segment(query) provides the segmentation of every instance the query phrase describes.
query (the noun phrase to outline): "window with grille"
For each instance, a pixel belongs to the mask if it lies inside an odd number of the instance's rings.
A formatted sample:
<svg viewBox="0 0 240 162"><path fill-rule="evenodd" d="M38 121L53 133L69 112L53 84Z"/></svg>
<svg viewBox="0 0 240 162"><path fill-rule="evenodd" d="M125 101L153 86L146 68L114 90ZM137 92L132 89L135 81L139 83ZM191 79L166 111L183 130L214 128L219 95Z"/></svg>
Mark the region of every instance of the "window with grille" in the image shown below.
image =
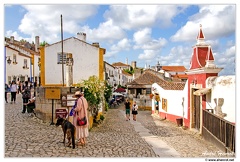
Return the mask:
<svg viewBox="0 0 240 162"><path fill-rule="evenodd" d="M17 58L16 54L13 54L13 64L17 64Z"/></svg>
<svg viewBox="0 0 240 162"><path fill-rule="evenodd" d="M151 88L146 88L146 94L151 94Z"/></svg>
<svg viewBox="0 0 240 162"><path fill-rule="evenodd" d="M22 67L27 68L27 59L24 59L24 66Z"/></svg>
<svg viewBox="0 0 240 162"><path fill-rule="evenodd" d="M58 52L60 53L57 53L57 64L62 64L62 52ZM68 53L63 53L63 64L66 64L66 54Z"/></svg>

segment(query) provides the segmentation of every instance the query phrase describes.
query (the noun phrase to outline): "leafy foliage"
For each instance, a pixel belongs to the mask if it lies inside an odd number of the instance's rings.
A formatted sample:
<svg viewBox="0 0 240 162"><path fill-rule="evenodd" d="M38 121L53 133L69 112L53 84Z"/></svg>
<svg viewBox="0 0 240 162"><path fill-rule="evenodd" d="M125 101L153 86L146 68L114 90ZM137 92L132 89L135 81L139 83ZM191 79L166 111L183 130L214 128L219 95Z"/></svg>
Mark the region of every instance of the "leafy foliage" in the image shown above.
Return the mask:
<svg viewBox="0 0 240 162"><path fill-rule="evenodd" d="M78 87L83 87L84 89L84 96L88 102L89 104L89 109L93 116L95 120L95 122L98 115L99 108L99 104L103 101L104 96L103 95L105 91L105 85L104 81L102 81L96 76L90 76L88 80L83 80L83 82L78 84Z"/></svg>
<svg viewBox="0 0 240 162"><path fill-rule="evenodd" d="M40 43L40 46L44 46L49 44L45 41L44 41Z"/></svg>
<svg viewBox="0 0 240 162"><path fill-rule="evenodd" d="M130 74L133 74L134 72L134 70L131 66L129 71L129 69L124 69L124 71Z"/></svg>
<svg viewBox="0 0 240 162"><path fill-rule="evenodd" d="M105 83L104 96L106 102L108 103L109 101L109 99L112 94L112 86L110 85L106 82Z"/></svg>

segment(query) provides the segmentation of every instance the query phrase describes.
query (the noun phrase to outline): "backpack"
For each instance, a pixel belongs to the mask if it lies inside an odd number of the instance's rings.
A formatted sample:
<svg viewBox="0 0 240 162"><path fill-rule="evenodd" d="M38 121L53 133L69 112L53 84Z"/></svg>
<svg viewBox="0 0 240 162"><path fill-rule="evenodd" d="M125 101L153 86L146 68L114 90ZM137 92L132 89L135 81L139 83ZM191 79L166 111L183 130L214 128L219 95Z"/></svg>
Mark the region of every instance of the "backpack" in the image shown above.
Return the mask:
<svg viewBox="0 0 240 162"><path fill-rule="evenodd" d="M30 88L25 88L23 93L22 94L22 98L31 98L31 93L29 89Z"/></svg>

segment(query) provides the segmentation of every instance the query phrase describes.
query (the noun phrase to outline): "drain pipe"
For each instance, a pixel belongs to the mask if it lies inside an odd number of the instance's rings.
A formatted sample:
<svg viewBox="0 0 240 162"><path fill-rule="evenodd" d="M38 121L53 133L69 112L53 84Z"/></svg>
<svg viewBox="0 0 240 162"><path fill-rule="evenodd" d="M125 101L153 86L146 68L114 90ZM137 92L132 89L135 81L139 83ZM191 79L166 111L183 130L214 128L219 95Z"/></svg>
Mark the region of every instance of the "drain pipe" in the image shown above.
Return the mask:
<svg viewBox="0 0 240 162"><path fill-rule="evenodd" d="M182 127L186 126L185 125L184 120L184 97L182 97L182 104L183 112L182 121L183 119Z"/></svg>

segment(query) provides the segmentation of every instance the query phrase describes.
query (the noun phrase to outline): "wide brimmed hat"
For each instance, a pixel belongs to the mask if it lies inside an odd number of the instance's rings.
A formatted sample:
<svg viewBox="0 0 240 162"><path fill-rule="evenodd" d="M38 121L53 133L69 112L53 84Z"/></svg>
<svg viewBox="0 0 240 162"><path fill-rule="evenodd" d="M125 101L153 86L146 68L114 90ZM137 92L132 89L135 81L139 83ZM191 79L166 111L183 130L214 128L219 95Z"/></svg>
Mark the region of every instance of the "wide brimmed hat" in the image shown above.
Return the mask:
<svg viewBox="0 0 240 162"><path fill-rule="evenodd" d="M76 91L74 95L72 97L76 98L78 96L82 96L82 92L78 91Z"/></svg>

